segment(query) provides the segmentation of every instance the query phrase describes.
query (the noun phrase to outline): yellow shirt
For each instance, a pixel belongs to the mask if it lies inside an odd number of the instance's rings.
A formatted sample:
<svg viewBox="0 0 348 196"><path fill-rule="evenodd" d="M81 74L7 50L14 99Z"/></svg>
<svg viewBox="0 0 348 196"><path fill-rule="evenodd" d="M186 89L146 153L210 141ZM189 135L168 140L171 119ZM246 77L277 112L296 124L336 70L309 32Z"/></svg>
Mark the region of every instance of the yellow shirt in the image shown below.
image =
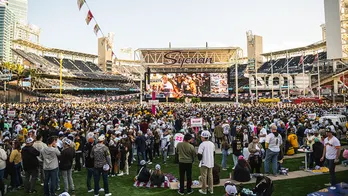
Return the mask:
<svg viewBox="0 0 348 196"><path fill-rule="evenodd" d="M18 163L22 162L21 152L16 149L14 151L13 149L10 155L10 160L9 160L11 163L14 162L14 164L20 164Z"/></svg>
<svg viewBox="0 0 348 196"><path fill-rule="evenodd" d="M294 148L298 148L299 146L298 142L298 138L297 135L296 135L292 133L293 134L288 135L288 140L292 147Z"/></svg>
<svg viewBox="0 0 348 196"><path fill-rule="evenodd" d="M64 122L64 127L68 129L68 128L71 129L72 128L72 124L67 122L65 124Z"/></svg>

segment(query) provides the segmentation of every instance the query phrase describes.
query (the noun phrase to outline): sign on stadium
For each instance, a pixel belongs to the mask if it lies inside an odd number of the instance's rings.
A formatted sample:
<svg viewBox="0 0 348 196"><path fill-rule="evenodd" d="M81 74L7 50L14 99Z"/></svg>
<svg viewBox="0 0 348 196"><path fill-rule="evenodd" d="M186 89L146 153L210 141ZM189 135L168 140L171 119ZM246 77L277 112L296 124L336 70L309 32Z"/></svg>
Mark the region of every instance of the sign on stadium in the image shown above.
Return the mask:
<svg viewBox="0 0 348 196"><path fill-rule="evenodd" d="M193 57L185 58L181 51L172 51L174 52L169 52L164 55L165 61L163 64L166 65L170 65L179 64L181 68L185 64L210 64L214 63L213 58L197 57Z"/></svg>

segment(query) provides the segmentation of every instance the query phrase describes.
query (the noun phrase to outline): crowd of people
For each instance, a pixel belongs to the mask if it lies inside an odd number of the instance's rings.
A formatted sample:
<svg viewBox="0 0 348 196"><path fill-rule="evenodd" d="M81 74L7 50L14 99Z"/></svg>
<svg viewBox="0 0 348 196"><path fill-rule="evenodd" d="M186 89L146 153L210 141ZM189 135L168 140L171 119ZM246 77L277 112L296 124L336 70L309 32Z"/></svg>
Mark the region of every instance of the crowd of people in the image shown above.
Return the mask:
<svg viewBox="0 0 348 196"><path fill-rule="evenodd" d="M334 169L339 157L340 142L334 135L337 129L343 128L328 121L319 123L317 119L309 119L307 114L316 113L318 117L347 106L343 105L321 104L284 105L257 104L240 106L225 104L165 104L157 106L157 114L153 115L149 106L133 104L53 103L28 103L24 104L0 104L0 128L1 134L0 147L0 191L3 196L6 190L15 191L24 187L25 193L37 193L36 181L40 181L44 188L44 196L54 196L60 189L61 179L63 183L63 191L74 195L75 189L72 173L81 171L84 166L87 171L87 191L97 196L103 190L106 196L111 196L108 184L108 177L128 175L130 167L134 164L138 166L136 180L153 183L159 185L165 181L160 165L156 165L153 172L145 165L151 165L154 158L161 159L162 164L167 164L168 155L174 152L179 169L180 187L178 193L183 195L185 175L187 183L187 193L192 194L192 163L198 158L200 168L201 194L213 193L214 169L217 163L214 159L216 147L221 149L223 159L221 165L223 171L227 169L229 157L232 151L233 168L232 179L241 182L250 181L250 173L261 173L262 164L264 159L264 170L266 174L278 175L284 154L293 154L304 146L312 151L309 159L310 167L322 166L325 160L330 170L332 186L336 183ZM189 118L203 118L201 126L191 126ZM184 138L181 142L174 141L178 133ZM103 189L98 185L101 177L103 181ZM93 177L94 187L90 186Z"/></svg>

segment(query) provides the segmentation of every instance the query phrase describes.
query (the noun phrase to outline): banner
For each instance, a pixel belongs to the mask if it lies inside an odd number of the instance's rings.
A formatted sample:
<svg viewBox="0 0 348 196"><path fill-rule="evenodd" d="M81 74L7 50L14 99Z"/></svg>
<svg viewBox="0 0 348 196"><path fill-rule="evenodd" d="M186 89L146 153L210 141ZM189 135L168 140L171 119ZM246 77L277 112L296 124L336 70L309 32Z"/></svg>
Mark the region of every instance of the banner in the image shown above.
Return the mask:
<svg viewBox="0 0 348 196"><path fill-rule="evenodd" d="M86 22L88 26L93 17L92 13L89 9L88 15L87 13Z"/></svg>
<svg viewBox="0 0 348 196"><path fill-rule="evenodd" d="M94 27L94 32L97 37L98 35L98 33L100 29L98 24L97 23Z"/></svg>
<svg viewBox="0 0 348 196"><path fill-rule="evenodd" d="M191 127L202 127L203 125L203 118L192 118L190 119L191 125Z"/></svg>
<svg viewBox="0 0 348 196"><path fill-rule="evenodd" d="M77 2L79 10L81 10L81 9L85 2L84 0L77 0Z"/></svg>

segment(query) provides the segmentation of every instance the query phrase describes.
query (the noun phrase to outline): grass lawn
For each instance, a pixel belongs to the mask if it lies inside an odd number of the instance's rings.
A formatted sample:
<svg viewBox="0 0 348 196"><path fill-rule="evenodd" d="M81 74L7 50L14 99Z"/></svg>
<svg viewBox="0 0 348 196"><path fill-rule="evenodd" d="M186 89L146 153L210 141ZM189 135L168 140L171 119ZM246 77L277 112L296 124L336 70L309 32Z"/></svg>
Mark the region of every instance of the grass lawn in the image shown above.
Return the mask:
<svg viewBox="0 0 348 196"><path fill-rule="evenodd" d="M324 184L329 182L329 175L320 175L318 176L295 179L280 181L275 181L275 195L279 195L284 196L288 195L301 196L324 188ZM178 195L175 190L163 189L151 189L137 188L133 187L133 179L136 174L137 166L130 167L130 175L126 176L109 178L109 186L110 192L114 195L119 195L123 196L130 195L166 195L164 196ZM76 196L89 195L93 196L93 193L87 193L86 182L86 173L84 169L82 172L77 173L73 173L75 188L75 192ZM299 170L299 167L303 165L301 162L305 159L303 158L296 158L285 160L283 166L288 168L292 171ZM164 173L172 173L174 176L179 177L178 172L178 166L172 163L174 158L171 156L166 165L161 165ZM348 182L348 171L337 173L337 181L339 182L343 181ZM222 179L229 177L229 173L233 162L231 157L228 158L228 165L230 166L229 171L221 171L220 175ZM193 179L198 179L199 173L198 164L196 160L193 167ZM22 196L26 195L22 189L18 191L9 193L8 196ZM214 189L214 195L223 195L224 193L223 187L218 187ZM39 191L37 195L43 195L43 188L38 184L36 188ZM221 164L221 155L216 155L216 163ZM153 165L149 165L153 169L156 163L161 163L160 159L155 159ZM250 188L254 186L254 184L250 185L246 185L245 187ZM200 195L196 189L194 195ZM61 180L61 191L63 188L63 184ZM104 195L104 193L100 193L100 196ZM102 185L102 180L99 184Z"/></svg>

